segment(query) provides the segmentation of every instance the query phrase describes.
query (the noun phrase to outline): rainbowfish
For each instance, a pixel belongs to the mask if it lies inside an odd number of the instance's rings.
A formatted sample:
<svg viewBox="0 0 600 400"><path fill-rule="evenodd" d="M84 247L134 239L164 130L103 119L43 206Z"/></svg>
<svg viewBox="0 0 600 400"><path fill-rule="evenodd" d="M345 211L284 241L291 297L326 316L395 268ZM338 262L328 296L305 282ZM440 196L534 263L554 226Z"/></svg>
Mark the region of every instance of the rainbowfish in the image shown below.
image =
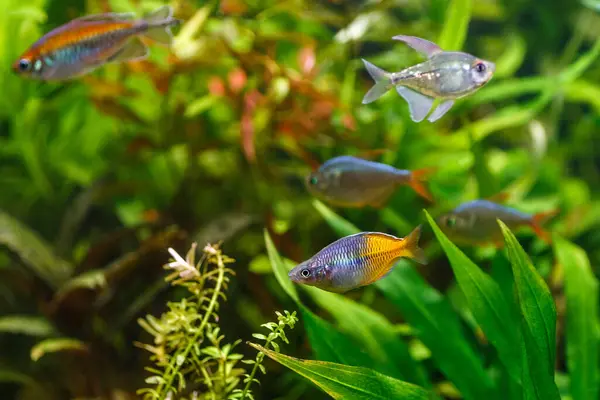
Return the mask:
<svg viewBox="0 0 600 400"><path fill-rule="evenodd" d="M398 35L392 38L404 42L417 51L428 57L428 60L400 71L391 73L383 70L363 59L364 64L376 84L364 96L362 103L367 104L376 100L389 90L395 87L398 94L408 102L411 118L414 122L421 122L430 111L435 99L445 100L430 114L428 121L435 122L451 109L456 99L466 96L476 91L491 79L495 70L495 64L489 61L483 60L464 52L446 52L432 42L413 36Z"/></svg>
<svg viewBox="0 0 600 400"><path fill-rule="evenodd" d="M479 244L494 243L500 246L503 242L503 235L497 219L501 220L512 230L522 226L530 226L538 236L547 242L550 242L550 235L540 227L546 220L557 214L556 210L531 215L487 200L475 200L464 203L448 213L438 218L438 225L451 240L468 244Z"/></svg>
<svg viewBox="0 0 600 400"><path fill-rule="evenodd" d="M135 20L133 13L109 13L89 15L74 20L49 32L30 47L12 66L13 71L21 75L42 80L63 80L73 78L88 73L106 63L137 60L147 57L148 49L137 36L141 35L163 44L170 45L172 40L170 27L181 22L172 17L172 8L164 5L140 20Z"/></svg>
<svg viewBox="0 0 600 400"><path fill-rule="evenodd" d="M291 270L288 275L293 282L317 287L330 292L342 293L363 286L368 285L386 276L392 269L396 261L402 257L411 258L422 264L426 264L427 260L422 249L418 247L421 230L421 226L417 226L406 238L400 238L379 232L364 232L348 236L340 239L327 246L311 258L303 262Z"/></svg>
<svg viewBox="0 0 600 400"><path fill-rule="evenodd" d="M428 190L421 180L432 169L424 169L412 171L399 169L385 164L369 161L351 156L340 156L327 161L316 171L307 176L306 183L308 190L316 196L336 205L347 207L361 207L368 205L375 207L381 207L399 185L408 185L427 200L432 201L432 197Z"/></svg>

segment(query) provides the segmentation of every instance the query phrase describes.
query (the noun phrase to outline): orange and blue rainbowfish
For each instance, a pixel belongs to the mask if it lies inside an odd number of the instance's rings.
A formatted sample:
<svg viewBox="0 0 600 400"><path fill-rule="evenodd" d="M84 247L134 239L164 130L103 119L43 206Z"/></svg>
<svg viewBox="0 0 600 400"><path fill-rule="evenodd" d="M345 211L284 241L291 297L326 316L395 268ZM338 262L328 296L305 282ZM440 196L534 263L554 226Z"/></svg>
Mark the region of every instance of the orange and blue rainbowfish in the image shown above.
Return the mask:
<svg viewBox="0 0 600 400"><path fill-rule="evenodd" d="M314 195L334 205L345 207L362 207L367 206L378 207L382 206L399 186L408 185L420 195L429 201L433 201L429 191L422 181L423 177L431 171L431 169L424 169L412 171L408 170L403 170L381 163L366 160L350 156L340 156L327 161L316 171L310 174L306 180L307 189Z"/></svg>
<svg viewBox="0 0 600 400"><path fill-rule="evenodd" d="M141 35L162 44L170 45L172 41L171 26L181 23L172 17L172 8L164 5L142 19L135 20L133 13L109 13L90 15L76 19L51 31L36 42L12 65L13 71L21 75L40 80L65 80L86 74L106 63L139 60L147 57L148 49L139 37Z"/></svg>
<svg viewBox="0 0 600 400"><path fill-rule="evenodd" d="M542 224L548 219L557 214L557 210L532 215L486 200L474 200L462 204L450 212L438 218L437 222L444 233L453 241L468 244L478 245L494 243L500 246L503 242L503 235L497 219L501 220L512 230L524 226L530 226L539 237L549 243L550 235L542 228Z"/></svg>
<svg viewBox="0 0 600 400"><path fill-rule="evenodd" d="M311 258L301 263L289 272L289 278L294 282L317 287L326 291L340 293L371 284L384 277L389 273L397 260L403 257L410 258L425 265L427 261L423 250L417 246L422 228L418 226L406 238L399 238L387 234L375 232L364 232L348 236L340 239L327 246Z"/></svg>

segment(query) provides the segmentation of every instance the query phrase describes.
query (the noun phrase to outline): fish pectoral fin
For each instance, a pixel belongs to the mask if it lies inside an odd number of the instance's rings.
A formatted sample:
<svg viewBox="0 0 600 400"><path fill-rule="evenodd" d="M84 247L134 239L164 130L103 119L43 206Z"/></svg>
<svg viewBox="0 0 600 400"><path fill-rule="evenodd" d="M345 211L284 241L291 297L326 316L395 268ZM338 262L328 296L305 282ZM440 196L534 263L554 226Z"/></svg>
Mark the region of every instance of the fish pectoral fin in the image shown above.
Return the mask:
<svg viewBox="0 0 600 400"><path fill-rule="evenodd" d="M399 95L405 99L408 102L411 118L414 122L419 122L423 121L429 112L432 106L434 100L430 97L426 96L404 86L396 86L396 89Z"/></svg>
<svg viewBox="0 0 600 400"><path fill-rule="evenodd" d="M447 100L440 104L431 114L428 118L428 121L433 122L437 121L439 119L443 116L451 109L455 102L454 100Z"/></svg>
<svg viewBox="0 0 600 400"><path fill-rule="evenodd" d="M423 39L413 36L397 35L391 39L402 41L409 45L413 49L430 58L434 55L443 52L443 51L439 46L434 43L427 40Z"/></svg>
<svg viewBox="0 0 600 400"><path fill-rule="evenodd" d="M111 62L120 62L140 60L146 58L149 52L147 47L137 38L133 38L122 48L118 52L112 56L106 61Z"/></svg>

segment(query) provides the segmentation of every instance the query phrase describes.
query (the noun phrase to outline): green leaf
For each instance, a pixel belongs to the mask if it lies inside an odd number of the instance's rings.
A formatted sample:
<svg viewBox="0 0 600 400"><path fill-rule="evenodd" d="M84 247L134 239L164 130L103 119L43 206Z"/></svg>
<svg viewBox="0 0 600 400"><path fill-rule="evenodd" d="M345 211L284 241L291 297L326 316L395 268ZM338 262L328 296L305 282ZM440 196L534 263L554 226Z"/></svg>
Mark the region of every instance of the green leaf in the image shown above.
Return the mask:
<svg viewBox="0 0 600 400"><path fill-rule="evenodd" d="M427 211L425 211L426 217L449 260L457 281L465 296L468 306L487 337L497 350L500 358L515 381L521 381L521 356L519 347L520 339L517 327L506 322L514 319L511 314L510 306L497 283L476 265L455 245L451 242L439 228Z"/></svg>
<svg viewBox="0 0 600 400"><path fill-rule="evenodd" d="M334 327L328 322L313 313L303 305L299 305L305 329L315 357L319 360L324 361L337 362L348 365L352 365L373 368L377 366L377 362L362 348L359 343Z"/></svg>
<svg viewBox="0 0 600 400"><path fill-rule="evenodd" d="M498 399L497 393L480 359L465 336L458 317L449 304L440 293L427 284L407 261L401 259L396 265L392 273L375 284L394 305L399 309L406 320L413 328L417 336L430 351L433 361L444 374L458 389L465 399Z"/></svg>
<svg viewBox="0 0 600 400"><path fill-rule="evenodd" d="M315 208L338 235L342 236L346 236L360 232L360 229L335 213L323 203L317 200L313 200L313 205Z"/></svg>
<svg viewBox="0 0 600 400"><path fill-rule="evenodd" d="M274 274L277 280L286 293L297 303L300 303L297 291L293 283L289 278L288 271L275 247L267 230L264 230L264 234L265 242L268 254Z"/></svg>
<svg viewBox="0 0 600 400"><path fill-rule="evenodd" d="M107 270L92 270L83 273L69 280L56 292L54 300L55 302L59 302L72 291L78 289L91 289L104 288L107 284L106 274Z"/></svg>
<svg viewBox="0 0 600 400"><path fill-rule="evenodd" d="M506 225L498 220L504 236L514 276L519 307L523 319L521 325L524 355L522 359L524 369L522 371L523 385L529 397L542 400L561 399L554 381L554 368L556 345L556 310L553 298L546 284L534 267L515 237Z"/></svg>
<svg viewBox="0 0 600 400"><path fill-rule="evenodd" d="M36 316L14 315L9 316L0 317L0 333L8 333L25 334L31 336L37 336L42 337L51 335L55 332L54 328L45 318Z"/></svg>
<svg viewBox="0 0 600 400"><path fill-rule="evenodd" d="M392 378L369 369L327 362L298 359L268 350L256 344L249 343L252 347L264 353L269 357L308 379L335 399L371 400L376 399L428 400L430 395L428 391L418 386Z"/></svg>
<svg viewBox="0 0 600 400"><path fill-rule="evenodd" d="M472 10L472 0L452 0L446 11L446 19L441 33L437 43L443 50L450 51L457 51L462 49L467 33Z"/></svg>
<svg viewBox="0 0 600 400"><path fill-rule="evenodd" d="M566 330L567 364L570 375L570 392L573 400L595 400L599 398L599 355L597 326L598 322L598 282L591 268L588 257L583 249L557 236L554 241L554 248L558 262L562 265L564 272L566 299Z"/></svg>
<svg viewBox="0 0 600 400"><path fill-rule="evenodd" d="M46 354L65 351L87 351L87 345L79 340L70 338L50 338L42 341L36 344L31 350L30 356L33 361L37 361Z"/></svg>
<svg viewBox="0 0 600 400"><path fill-rule="evenodd" d="M411 356L407 345L399 338L393 325L384 317L370 308L348 299L341 295L324 291L316 288L305 286L306 291L310 294L317 304L328 311L338 323L342 331L354 339L377 363L377 370L385 374L425 386L430 385L422 368Z"/></svg>
<svg viewBox="0 0 600 400"><path fill-rule="evenodd" d="M47 243L36 233L20 222L4 212L0 211L0 245L5 246L18 255L23 262L52 288L56 289L70 276L73 269L72 265L56 256L53 252L51 246Z"/></svg>

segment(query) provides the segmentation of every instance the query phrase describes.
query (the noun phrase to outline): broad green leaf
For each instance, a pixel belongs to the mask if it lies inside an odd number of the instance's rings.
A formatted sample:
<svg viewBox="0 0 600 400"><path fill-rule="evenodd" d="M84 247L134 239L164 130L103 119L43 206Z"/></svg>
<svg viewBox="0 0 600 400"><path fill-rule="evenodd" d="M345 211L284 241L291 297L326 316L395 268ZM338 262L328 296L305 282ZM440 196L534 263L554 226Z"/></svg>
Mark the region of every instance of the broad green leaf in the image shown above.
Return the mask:
<svg viewBox="0 0 600 400"><path fill-rule="evenodd" d="M55 332L54 328L45 318L37 316L15 315L0 317L0 333L8 333L25 334L31 336L37 336L42 337L51 335Z"/></svg>
<svg viewBox="0 0 600 400"><path fill-rule="evenodd" d="M270 236L266 229L264 233L265 242L268 254L274 274L277 280L286 293L297 303L300 303L299 297L293 282L288 278L288 270L284 264L277 250L274 245Z"/></svg>
<svg viewBox="0 0 600 400"><path fill-rule="evenodd" d="M554 367L556 347L556 310L554 301L548 288L543 279L532 265L527 255L507 226L502 221L498 220L504 236L514 276L517 296L522 317L521 326L524 350L523 364L525 368L522 373L524 387L526 392L538 399L551 400L560 398L554 379Z"/></svg>
<svg viewBox="0 0 600 400"><path fill-rule="evenodd" d="M329 208L321 202L317 200L313 200L313 205L326 221L338 235L342 236L346 236L360 232L360 229L335 213Z"/></svg>
<svg viewBox="0 0 600 400"><path fill-rule="evenodd" d="M342 295L328 292L315 288L306 286L305 289L318 304L329 312L339 324L342 331L354 339L378 364L378 370L386 374L426 386L428 385L424 370L412 359L407 346L398 336L392 324L384 317L370 308L348 299Z"/></svg>
<svg viewBox="0 0 600 400"><path fill-rule="evenodd" d="M65 351L87 351L87 345L80 340L69 338L50 338L42 341L38 343L31 349L30 356L33 361L37 361L46 354Z"/></svg>
<svg viewBox="0 0 600 400"><path fill-rule="evenodd" d="M566 329L567 363L570 376L570 390L573 400L595 400L599 398L599 372L600 366L599 359L598 332L597 328L598 320L598 282L591 268L587 255L583 249L557 236L554 240L554 248L557 260L562 265L564 272L566 299Z"/></svg>
<svg viewBox="0 0 600 400"><path fill-rule="evenodd" d="M373 368L377 368L377 363L359 343L351 338L346 334L335 328L328 322L313 313L303 305L299 305L305 329L316 359L323 361L338 362L343 364Z"/></svg>
<svg viewBox="0 0 600 400"><path fill-rule="evenodd" d="M497 283L476 265L455 245L444 235L427 211L425 212L426 217L449 260L457 281L465 297L471 311L487 337L497 350L500 358L507 368L514 380L520 381L521 373L520 369L521 365L519 346L520 342L518 328L506 322L513 320L510 310L510 307Z"/></svg>
<svg viewBox="0 0 600 400"><path fill-rule="evenodd" d="M50 245L44 241L41 237L19 221L4 212L0 211L0 246L5 246L10 250L19 256L22 261L43 280L54 289L58 288L70 275L74 267L54 254Z"/></svg>
<svg viewBox="0 0 600 400"><path fill-rule="evenodd" d="M461 50L467 35L469 23L471 17L472 7L472 0L451 0L450 4L447 8L445 22L437 44L444 50L449 51L457 51Z"/></svg>
<svg viewBox="0 0 600 400"><path fill-rule="evenodd" d="M378 399L387 400L393 399L414 400L430 400L430 392L418 386L392 378L369 369L327 362L307 360L295 358L272 351L253 343L248 344L276 361L308 379L335 399L370 400Z"/></svg>
<svg viewBox="0 0 600 400"><path fill-rule="evenodd" d="M465 399L471 400L480 399L498 399L493 383L484 368L482 362L465 336L457 315L440 293L431 287L421 278L408 261L400 260L396 265L393 272L384 279L379 281L375 284L393 304L398 308L402 315L413 328L417 336L430 351L433 361L443 373L458 389Z"/></svg>

